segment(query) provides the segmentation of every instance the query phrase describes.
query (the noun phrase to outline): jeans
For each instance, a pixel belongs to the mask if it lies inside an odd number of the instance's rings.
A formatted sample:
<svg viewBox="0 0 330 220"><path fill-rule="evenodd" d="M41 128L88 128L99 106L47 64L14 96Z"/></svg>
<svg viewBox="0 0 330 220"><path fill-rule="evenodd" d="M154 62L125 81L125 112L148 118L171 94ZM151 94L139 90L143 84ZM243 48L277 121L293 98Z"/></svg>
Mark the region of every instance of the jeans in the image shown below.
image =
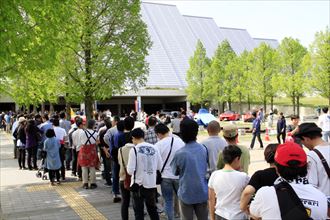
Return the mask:
<svg viewBox="0 0 330 220"><path fill-rule="evenodd" d="M111 162L112 164L111 158L106 157L106 155L103 150L104 149L100 148L100 152L103 164L104 169L102 173L103 178L105 179L107 184L110 185L112 184L111 177Z"/></svg>
<svg viewBox="0 0 330 220"><path fill-rule="evenodd" d="M282 135L282 139L283 143L285 143L286 133L284 132L282 133L278 133L277 136L278 143L281 144L280 138Z"/></svg>
<svg viewBox="0 0 330 220"><path fill-rule="evenodd" d="M144 204L145 202L146 206L149 216L151 220L159 220L159 216L157 211L156 200L157 190L156 188L152 188L148 189L143 187L144 186L140 186L139 190L136 192L132 192L133 198L133 207L135 215L135 220L144 220Z"/></svg>
<svg viewBox="0 0 330 220"><path fill-rule="evenodd" d="M208 212L207 201L203 203L195 204L186 204L182 201L180 200L181 218L183 220L192 220L193 218L193 212L195 212L197 219L198 220L208 220Z"/></svg>
<svg viewBox="0 0 330 220"><path fill-rule="evenodd" d="M253 134L253 135L251 143L250 148L253 149L256 137L257 137L261 148L263 148L263 143L260 136L260 132L256 132L254 133Z"/></svg>
<svg viewBox="0 0 330 220"><path fill-rule="evenodd" d="M37 146L33 146L28 148L27 147L28 156L27 161L28 167L29 169L36 168L37 168ZM33 164L30 163L32 162Z"/></svg>
<svg viewBox="0 0 330 220"><path fill-rule="evenodd" d="M322 138L325 142L329 142L330 138L330 131L323 131L322 134Z"/></svg>
<svg viewBox="0 0 330 220"><path fill-rule="evenodd" d="M112 161L112 176L113 180L112 187L113 194L116 195L120 194L119 189L119 175L120 167L119 163L113 160Z"/></svg>
<svg viewBox="0 0 330 220"><path fill-rule="evenodd" d="M163 178L161 185L161 189L162 195L165 201L165 212L167 216L168 220L173 220L174 218L174 202L173 197L174 199L174 192L176 195L179 187L179 181L180 180L176 179Z"/></svg>
<svg viewBox="0 0 330 220"><path fill-rule="evenodd" d="M129 211L130 197L130 191L124 188L124 181L120 181L121 197L122 197L121 202L121 214L122 220L128 220L129 218Z"/></svg>

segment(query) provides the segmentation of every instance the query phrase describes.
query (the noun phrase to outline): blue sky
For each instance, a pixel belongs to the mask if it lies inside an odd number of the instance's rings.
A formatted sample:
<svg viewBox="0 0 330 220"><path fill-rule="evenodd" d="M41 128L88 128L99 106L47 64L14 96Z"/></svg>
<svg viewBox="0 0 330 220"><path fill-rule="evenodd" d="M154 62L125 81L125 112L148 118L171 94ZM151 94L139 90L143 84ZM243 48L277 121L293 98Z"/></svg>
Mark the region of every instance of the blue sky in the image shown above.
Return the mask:
<svg viewBox="0 0 330 220"><path fill-rule="evenodd" d="M213 17L218 25L222 27L246 28L252 37L267 38L273 38L280 41L285 37L291 37L299 39L302 44L306 47L313 42L315 33L321 30L325 30L326 26L330 26L330 0L326 0L320 1L316 0L312 1L289 1L279 0L275 1L267 0L252 1L244 0L240 1L234 0L229 1L219 0L208 1L204 0L187 1L185 0L177 1L143 0L150 2L170 4L177 6L181 14L200 16Z"/></svg>

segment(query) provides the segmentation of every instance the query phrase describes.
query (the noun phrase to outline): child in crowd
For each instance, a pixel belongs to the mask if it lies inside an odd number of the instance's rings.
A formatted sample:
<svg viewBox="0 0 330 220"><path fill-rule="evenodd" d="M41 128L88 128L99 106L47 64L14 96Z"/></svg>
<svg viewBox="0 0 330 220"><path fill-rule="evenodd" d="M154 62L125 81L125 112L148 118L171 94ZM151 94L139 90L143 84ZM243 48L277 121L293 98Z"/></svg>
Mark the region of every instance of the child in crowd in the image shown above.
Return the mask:
<svg viewBox="0 0 330 220"><path fill-rule="evenodd" d="M60 169L62 164L61 163L59 151L61 146L60 142L57 138L56 140L54 129L48 129L46 132L46 136L47 138L44 143L44 150L47 154L46 159L46 167L49 171L49 178L52 186L53 184L54 186L54 179L56 175L56 177L57 183L60 184L60 173L59 169Z"/></svg>

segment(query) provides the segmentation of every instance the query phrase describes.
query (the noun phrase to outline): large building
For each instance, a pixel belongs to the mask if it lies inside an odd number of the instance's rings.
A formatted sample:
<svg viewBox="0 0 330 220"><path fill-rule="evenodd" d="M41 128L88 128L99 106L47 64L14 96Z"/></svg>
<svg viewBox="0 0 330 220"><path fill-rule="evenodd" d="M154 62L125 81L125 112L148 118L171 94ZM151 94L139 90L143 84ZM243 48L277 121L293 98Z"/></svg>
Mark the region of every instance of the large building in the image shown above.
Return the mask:
<svg viewBox="0 0 330 220"><path fill-rule="evenodd" d="M101 101L97 102L97 109L109 109L115 114L122 114L129 113L134 107L135 100L139 100L140 105L148 114L163 109L169 109L176 110L180 107L188 108L189 104L186 101L185 89L187 85L186 78L186 73L189 67L189 58L193 55L198 40L201 40L207 52L207 56L211 58L219 44L226 39L234 51L237 55L241 54L244 50L251 51L262 42L268 43L273 47L278 47L278 40L266 39L252 38L247 30L243 29L223 27L215 22L213 18L182 15L175 5L160 4L156 3L142 2L141 9L142 18L147 25L150 38L152 42L152 46L146 59L149 64L149 73L145 87L136 92L130 91L124 94L114 96L109 100ZM0 97L0 107L13 108L14 103L4 97Z"/></svg>

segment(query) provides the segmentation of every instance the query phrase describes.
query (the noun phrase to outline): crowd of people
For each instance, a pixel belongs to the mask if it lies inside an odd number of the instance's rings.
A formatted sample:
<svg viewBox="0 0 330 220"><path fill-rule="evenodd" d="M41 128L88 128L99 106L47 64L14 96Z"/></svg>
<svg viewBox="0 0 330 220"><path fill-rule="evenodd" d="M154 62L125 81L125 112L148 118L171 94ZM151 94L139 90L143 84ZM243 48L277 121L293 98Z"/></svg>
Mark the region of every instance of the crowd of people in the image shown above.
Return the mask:
<svg viewBox="0 0 330 220"><path fill-rule="evenodd" d="M174 113L171 123L165 123L157 114L146 117L144 125L137 123L133 115L123 118L107 114L95 115L95 119L84 120L79 116L74 117L73 124L66 117L65 112L50 115L46 114L12 114L7 131L11 129L14 142L14 158L17 158L19 169L37 170L43 167L49 174L50 185L60 184L66 180L65 171L70 170L72 175L82 182L82 187L87 190L97 188L96 171L101 169L105 187L111 187L114 203L121 203L121 216L124 220L129 219L129 207L132 200L135 219L145 219L145 206L151 220L156 220L160 218L158 203L160 194L164 201L163 207L166 218L170 220L179 217L185 220L192 220L195 216L198 220L255 219L326 219L330 217L330 151L329 134L330 118L326 108L323 108L324 117L320 117L320 128L314 123L299 123L299 117L291 116L292 125L287 126L282 112L277 123L277 143L267 145L264 150L265 160L270 164L269 168L255 172L250 178L247 173L251 161L249 148L238 143L238 127L234 124L225 125L221 128L219 121L211 121L207 126L208 138L198 143L197 138L200 126L184 112L180 114ZM262 149L263 145L260 135L260 125L263 120L263 112L253 113L255 119L252 128L252 141L250 148L254 147L254 140L258 138ZM303 145L310 151L305 153ZM38 164L41 158L44 164ZM160 192L156 190L160 184Z"/></svg>

